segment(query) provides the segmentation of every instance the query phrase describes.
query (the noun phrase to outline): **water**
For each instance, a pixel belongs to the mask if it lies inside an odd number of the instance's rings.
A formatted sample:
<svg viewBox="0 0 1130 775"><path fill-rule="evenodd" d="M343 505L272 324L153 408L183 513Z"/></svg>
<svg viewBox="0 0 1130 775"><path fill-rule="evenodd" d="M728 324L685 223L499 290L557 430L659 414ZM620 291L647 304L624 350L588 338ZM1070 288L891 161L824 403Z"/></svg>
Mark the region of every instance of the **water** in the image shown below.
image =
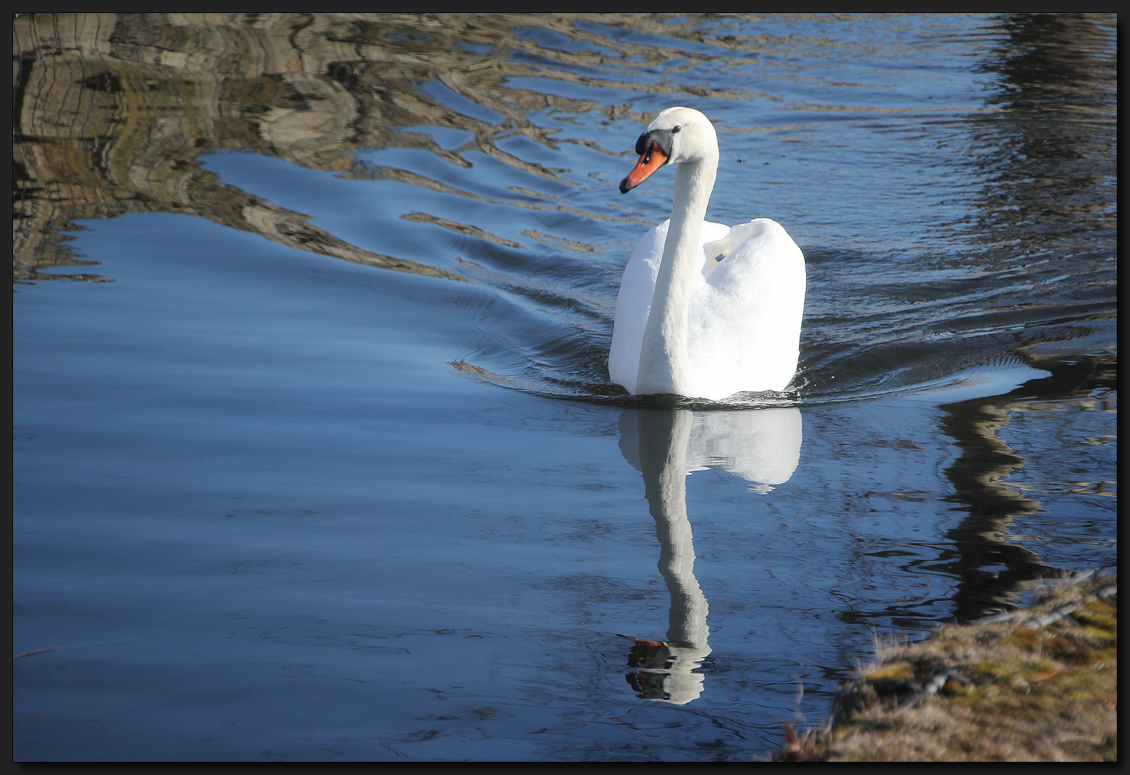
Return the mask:
<svg viewBox="0 0 1130 775"><path fill-rule="evenodd" d="M819 723L839 683L882 637L924 637L934 625L1021 604L1038 578L1116 562L1115 48L1112 16L509 17L169 16L155 14L18 17L14 354L14 759L19 760L754 760L781 744L781 722ZM670 211L672 176L660 174L625 197L616 190L643 124L671 103L701 108L718 126L722 160L708 218L730 223L767 215L781 222L806 253L808 287L800 370L791 392L713 405L653 406L610 386L605 368L618 277L636 239Z"/></svg>

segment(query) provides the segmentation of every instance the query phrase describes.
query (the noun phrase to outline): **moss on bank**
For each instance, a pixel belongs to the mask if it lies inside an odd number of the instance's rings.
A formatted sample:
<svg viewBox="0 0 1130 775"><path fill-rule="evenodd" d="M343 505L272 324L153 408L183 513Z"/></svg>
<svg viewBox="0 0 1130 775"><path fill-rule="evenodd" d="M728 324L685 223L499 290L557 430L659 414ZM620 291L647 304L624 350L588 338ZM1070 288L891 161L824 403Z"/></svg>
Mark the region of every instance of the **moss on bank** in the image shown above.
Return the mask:
<svg viewBox="0 0 1130 775"><path fill-rule="evenodd" d="M1093 572L1046 584L1031 607L962 626L945 625L924 642L879 647L875 662L842 689L828 727L796 735L788 728L786 747L773 758L778 761L1116 761L1117 699L1117 578L1113 572Z"/></svg>

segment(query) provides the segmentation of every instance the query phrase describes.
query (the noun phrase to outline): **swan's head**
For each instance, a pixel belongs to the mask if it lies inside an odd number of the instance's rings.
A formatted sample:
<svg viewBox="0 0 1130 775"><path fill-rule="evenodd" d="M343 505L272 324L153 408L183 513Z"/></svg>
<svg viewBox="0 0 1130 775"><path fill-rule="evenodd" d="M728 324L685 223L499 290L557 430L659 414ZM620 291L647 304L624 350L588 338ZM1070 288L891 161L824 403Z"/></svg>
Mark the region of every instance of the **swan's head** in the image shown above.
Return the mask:
<svg viewBox="0 0 1130 775"><path fill-rule="evenodd" d="M621 193L626 193L644 181L663 165L670 163L675 164L717 159L718 150L716 133L710 121L700 111L683 107L673 107L664 110L650 123L647 130L637 140L635 151L641 156L634 168L620 183Z"/></svg>

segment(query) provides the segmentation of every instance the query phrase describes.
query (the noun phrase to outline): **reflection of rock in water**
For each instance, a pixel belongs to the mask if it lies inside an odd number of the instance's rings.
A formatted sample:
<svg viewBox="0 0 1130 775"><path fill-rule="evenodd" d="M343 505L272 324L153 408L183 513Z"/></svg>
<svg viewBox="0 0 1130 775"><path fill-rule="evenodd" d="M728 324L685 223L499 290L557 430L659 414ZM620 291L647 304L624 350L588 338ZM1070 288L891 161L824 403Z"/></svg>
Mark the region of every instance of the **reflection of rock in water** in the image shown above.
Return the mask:
<svg viewBox="0 0 1130 775"><path fill-rule="evenodd" d="M683 705L701 696L705 675L694 672L709 653L708 603L693 573L695 554L686 505L686 475L709 465L731 471L758 484L781 484L789 478L799 459L801 422L799 410L791 408L756 411L695 414L688 410L629 410L620 415L621 449L629 461L642 471L650 514L654 517L661 550L658 567L666 582L671 600L667 637L665 642L635 638L627 664L637 670L626 677L641 698Z"/></svg>

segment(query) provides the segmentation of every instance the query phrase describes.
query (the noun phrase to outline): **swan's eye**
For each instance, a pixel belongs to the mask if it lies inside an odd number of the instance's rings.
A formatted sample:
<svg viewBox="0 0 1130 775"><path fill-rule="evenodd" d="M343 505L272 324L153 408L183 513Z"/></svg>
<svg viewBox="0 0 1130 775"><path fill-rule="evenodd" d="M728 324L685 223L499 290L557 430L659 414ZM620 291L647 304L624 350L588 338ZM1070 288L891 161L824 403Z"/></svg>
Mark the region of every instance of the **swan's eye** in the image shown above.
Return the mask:
<svg viewBox="0 0 1130 775"><path fill-rule="evenodd" d="M671 131L672 134L677 133L681 131L681 126L675 126Z"/></svg>

